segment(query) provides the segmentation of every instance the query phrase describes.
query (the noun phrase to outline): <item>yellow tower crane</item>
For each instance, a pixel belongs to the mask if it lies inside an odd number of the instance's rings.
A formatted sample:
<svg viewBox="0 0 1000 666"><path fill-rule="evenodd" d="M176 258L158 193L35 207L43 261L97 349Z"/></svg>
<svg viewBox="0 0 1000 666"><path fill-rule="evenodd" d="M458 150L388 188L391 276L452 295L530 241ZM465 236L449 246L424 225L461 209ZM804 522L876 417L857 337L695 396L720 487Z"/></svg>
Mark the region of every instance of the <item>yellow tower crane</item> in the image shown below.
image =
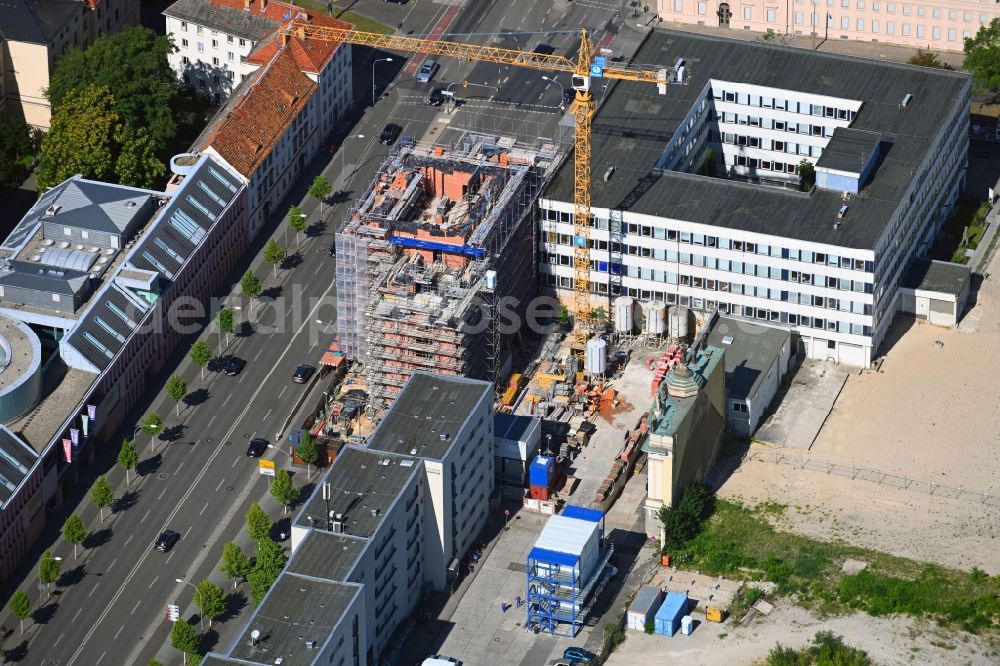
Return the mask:
<svg viewBox="0 0 1000 666"><path fill-rule="evenodd" d="M590 298L591 121L594 110L591 81L596 78L654 83L658 85L663 95L668 84L687 84L688 76L680 61L673 67L608 64L603 57L595 57L586 29L581 29L580 44L575 62L567 57L518 50L417 37L390 35L314 25L296 17L281 30L283 45L291 37L339 42L407 53L448 57L541 70L569 73L576 95L572 110L575 120L574 207L574 306L576 322L574 333L577 343L584 343L593 332L593 319Z"/></svg>

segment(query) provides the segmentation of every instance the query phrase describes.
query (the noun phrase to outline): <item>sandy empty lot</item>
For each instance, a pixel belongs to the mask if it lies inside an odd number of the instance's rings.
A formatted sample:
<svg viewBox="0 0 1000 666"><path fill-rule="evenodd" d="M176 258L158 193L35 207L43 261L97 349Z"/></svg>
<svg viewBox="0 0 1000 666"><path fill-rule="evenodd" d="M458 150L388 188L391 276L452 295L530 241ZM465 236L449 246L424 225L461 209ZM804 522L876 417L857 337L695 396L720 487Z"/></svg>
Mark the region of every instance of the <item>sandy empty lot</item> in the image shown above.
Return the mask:
<svg viewBox="0 0 1000 666"><path fill-rule="evenodd" d="M976 296L977 302L955 331L924 324L896 322L901 336L889 351L881 373L852 374L810 452L794 451L794 455L877 469L924 482L933 482L1000 496L1000 459L997 454L1000 437L1000 333L1000 287L995 278L986 281ZM796 531L828 538L840 538L890 553L967 569L977 565L992 574L1000 573L1000 509L972 501L951 499L767 462L746 462L723 486L720 494L752 501L773 500L790 506L786 519ZM1000 259L994 258L990 270L1000 276Z"/></svg>

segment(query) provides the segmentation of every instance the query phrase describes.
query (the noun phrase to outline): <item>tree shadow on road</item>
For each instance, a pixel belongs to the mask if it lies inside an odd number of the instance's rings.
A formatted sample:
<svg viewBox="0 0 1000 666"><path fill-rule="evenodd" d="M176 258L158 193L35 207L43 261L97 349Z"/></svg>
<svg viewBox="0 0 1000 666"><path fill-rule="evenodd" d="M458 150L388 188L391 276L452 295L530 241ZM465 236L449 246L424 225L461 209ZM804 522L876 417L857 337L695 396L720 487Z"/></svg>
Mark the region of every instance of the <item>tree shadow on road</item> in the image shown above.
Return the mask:
<svg viewBox="0 0 1000 666"><path fill-rule="evenodd" d="M112 528L103 528L89 533L82 544L85 549L92 549L97 548L106 544L109 542L113 534Z"/></svg>
<svg viewBox="0 0 1000 666"><path fill-rule="evenodd" d="M136 473L140 476L147 476L157 473L163 462L162 453L158 453L139 462L136 467Z"/></svg>
<svg viewBox="0 0 1000 666"><path fill-rule="evenodd" d="M350 200L353 194L353 190L339 190L331 195L330 200L331 205L334 206L344 203Z"/></svg>
<svg viewBox="0 0 1000 666"><path fill-rule="evenodd" d="M31 615L32 621L37 625L46 625L54 618L59 606L58 600L54 601L48 602L36 609Z"/></svg>
<svg viewBox="0 0 1000 666"><path fill-rule="evenodd" d="M121 513L134 506L138 501L140 493L138 490L130 490L114 500L112 504L112 511L115 513Z"/></svg>
<svg viewBox="0 0 1000 666"><path fill-rule="evenodd" d="M313 238L322 235L327 230L327 223L321 220L321 221L314 222L305 229L304 233L307 238Z"/></svg>
<svg viewBox="0 0 1000 666"><path fill-rule="evenodd" d="M28 640L22 640L18 645L3 652L2 656L8 663L19 663L26 659L28 655Z"/></svg>
<svg viewBox="0 0 1000 666"><path fill-rule="evenodd" d="M57 581L57 585L62 588L66 588L81 582L86 574L86 569L85 564L78 564L78 565L62 573Z"/></svg>
<svg viewBox="0 0 1000 666"><path fill-rule="evenodd" d="M225 611L218 621L223 622L237 618L247 606L248 602L246 595L241 592L231 592L226 596L225 605Z"/></svg>
<svg viewBox="0 0 1000 666"><path fill-rule="evenodd" d="M280 264L279 268L283 270L290 270L295 268L303 263L303 258L300 251L296 251L296 252L287 256Z"/></svg>
<svg viewBox="0 0 1000 666"><path fill-rule="evenodd" d="M181 399L188 407L192 407L200 405L206 402L210 396L210 392L205 388L201 388L190 392Z"/></svg>
<svg viewBox="0 0 1000 666"><path fill-rule="evenodd" d="M186 428L185 424L177 424L165 428L158 438L160 441L168 443L173 442L181 438Z"/></svg>
<svg viewBox="0 0 1000 666"><path fill-rule="evenodd" d="M218 643L220 638L218 633L214 627L207 630L201 635L201 639L198 650L199 654L205 654L213 649Z"/></svg>

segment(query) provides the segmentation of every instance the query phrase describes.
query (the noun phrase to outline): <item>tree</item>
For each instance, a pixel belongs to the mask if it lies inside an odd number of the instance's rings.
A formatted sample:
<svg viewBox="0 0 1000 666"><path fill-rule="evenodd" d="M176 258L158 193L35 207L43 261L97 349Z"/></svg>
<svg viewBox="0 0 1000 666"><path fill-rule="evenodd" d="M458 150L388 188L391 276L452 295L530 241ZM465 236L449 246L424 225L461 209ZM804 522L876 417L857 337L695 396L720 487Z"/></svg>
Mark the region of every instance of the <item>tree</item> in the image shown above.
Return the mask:
<svg viewBox="0 0 1000 666"><path fill-rule="evenodd" d="M221 560L219 566L219 570L229 578L233 579L235 589L240 581L248 578L251 568L250 559L235 542L229 542L225 544Z"/></svg>
<svg viewBox="0 0 1000 666"><path fill-rule="evenodd" d="M989 24L981 26L975 36L964 40L964 53L963 68L971 73L973 78L973 93L979 93L1000 88L1000 18L994 18Z"/></svg>
<svg viewBox="0 0 1000 666"><path fill-rule="evenodd" d="M114 491L107 480L106 476L102 475L95 480L90 489L88 495L93 505L99 509L102 523L104 522L104 516L103 512L105 508L109 507L114 500Z"/></svg>
<svg viewBox="0 0 1000 666"><path fill-rule="evenodd" d="M331 194L332 190L331 185L326 177L320 175L315 178L308 191L308 195L320 201L321 213L323 212L326 198Z"/></svg>
<svg viewBox="0 0 1000 666"><path fill-rule="evenodd" d="M306 216L298 206L292 206L289 211L288 216L288 223L296 233L296 245L300 245L299 234L307 228L308 224Z"/></svg>
<svg viewBox="0 0 1000 666"><path fill-rule="evenodd" d="M150 659L147 664L147 666L163 666L162 662L157 661L159 660L154 659Z"/></svg>
<svg viewBox="0 0 1000 666"><path fill-rule="evenodd" d="M40 582L46 586L46 592L47 596L52 596L48 587L58 579L61 569L61 561L53 556L50 551L46 550L43 554L39 564L39 576Z"/></svg>
<svg viewBox="0 0 1000 666"><path fill-rule="evenodd" d="M229 335L233 333L235 329L235 320L233 310L228 308L224 308L219 310L217 317L220 333L224 333L226 336L226 345L228 348L229 342ZM220 336L220 355L221 353L221 334Z"/></svg>
<svg viewBox="0 0 1000 666"><path fill-rule="evenodd" d="M258 542L256 562L249 576L249 581L251 592L251 597L255 605L259 605L273 583L281 572L286 562L286 556L280 546L268 537Z"/></svg>
<svg viewBox="0 0 1000 666"><path fill-rule="evenodd" d="M201 634L194 626L184 620L179 620L173 623L173 627L171 631L171 645L182 653L185 665L189 657L196 657L201 640Z"/></svg>
<svg viewBox="0 0 1000 666"><path fill-rule="evenodd" d="M158 414L153 411L145 416L139 427L147 434L151 436L151 449L155 449L155 437L161 433L164 428L162 420Z"/></svg>
<svg viewBox="0 0 1000 666"><path fill-rule="evenodd" d="M709 148L704 152L703 161L700 171L701 174L709 177L716 177L717 173L717 167L715 159L715 154L713 149Z"/></svg>
<svg viewBox="0 0 1000 666"><path fill-rule="evenodd" d="M814 188L816 180L815 169L814 165L808 160L803 159L798 166L799 182L798 191L809 192Z"/></svg>
<svg viewBox="0 0 1000 666"><path fill-rule="evenodd" d="M167 380L165 388L168 396L176 402L176 414L179 414L179 404L181 400L187 393L187 386L183 379L178 375L174 374Z"/></svg>
<svg viewBox="0 0 1000 666"><path fill-rule="evenodd" d="M226 594L224 589L220 586L216 585L206 578L197 584L193 601L200 611L201 615L209 619L209 627L211 628L213 621L222 616L226 610Z"/></svg>
<svg viewBox="0 0 1000 666"><path fill-rule="evenodd" d="M272 264L275 278L277 277L277 266L286 259L286 252L276 240L272 238L267 243L263 251L263 255L266 261Z"/></svg>
<svg viewBox="0 0 1000 666"><path fill-rule="evenodd" d="M115 100L110 90L105 87L90 86L68 91L53 108L50 129L42 142L39 165L36 174L38 192L51 187L76 174L97 180L110 180L114 172L116 152L115 140L121 128L120 118L114 110Z"/></svg>
<svg viewBox="0 0 1000 666"><path fill-rule="evenodd" d="M281 504L286 513L288 507L296 502L300 494L300 489L294 486L292 482L291 477L287 470L279 469L276 473L271 486L270 491L273 497Z"/></svg>
<svg viewBox="0 0 1000 666"><path fill-rule="evenodd" d="M307 464L307 476L311 476L311 470L310 466L318 460L319 456L319 450L315 439L309 432L305 432L302 436L296 453L301 460Z"/></svg>
<svg viewBox="0 0 1000 666"><path fill-rule="evenodd" d="M0 191L18 188L29 174L28 166L25 161L30 160L35 151L35 145L31 128L22 118L11 117L0 123Z"/></svg>
<svg viewBox="0 0 1000 666"><path fill-rule="evenodd" d="M925 51L919 48L917 53L907 60L908 64L931 68L937 68L949 70L954 69L949 65L941 61L937 55L931 51Z"/></svg>
<svg viewBox="0 0 1000 666"><path fill-rule="evenodd" d="M251 301L250 307L252 311L253 300L259 297L262 292L262 288L260 280L253 272L248 270L242 277L240 281L240 286L242 291Z"/></svg>
<svg viewBox="0 0 1000 666"><path fill-rule="evenodd" d="M272 524L271 520L265 511L260 507L258 503L254 502L246 513L246 521L250 538L257 542L270 538Z"/></svg>
<svg viewBox="0 0 1000 666"><path fill-rule="evenodd" d="M667 553L680 549L698 534L704 521L710 516L714 508L714 495L708 487L696 482L690 484L685 488L679 501L673 506L660 508L659 517L663 525L664 538L662 544L663 552Z"/></svg>
<svg viewBox="0 0 1000 666"><path fill-rule="evenodd" d="M204 369L212 356L211 351L207 343L202 339L198 339L193 345L189 353L189 356L193 363L201 369L201 376L204 380Z"/></svg>
<svg viewBox="0 0 1000 666"><path fill-rule="evenodd" d="M62 105L66 96L88 86L103 86L115 92L115 111L124 124L132 128L145 128L151 140L154 152L163 151L176 134L174 115L181 89L168 61L168 55L177 50L169 38L144 27L127 27L112 35L97 39L91 47L85 50L71 50L59 58L50 80L46 94L54 109Z"/></svg>
<svg viewBox="0 0 1000 666"><path fill-rule="evenodd" d="M166 173L166 166L156 155L157 149L154 141L144 127L135 128L124 126L116 133L117 155L115 166L115 174L119 183L131 186L152 189Z"/></svg>
<svg viewBox="0 0 1000 666"><path fill-rule="evenodd" d="M77 559L77 547L85 541L88 533L85 525L83 521L77 514L72 514L66 521L62 531L63 539L68 543L72 544L74 548L74 559Z"/></svg>
<svg viewBox="0 0 1000 666"><path fill-rule="evenodd" d="M139 459L135 448L130 440L126 438L123 440L122 445L118 454L118 463L126 471L126 480L128 486L130 484L129 472L137 466Z"/></svg>
<svg viewBox="0 0 1000 666"><path fill-rule="evenodd" d="M8 604L8 609L20 620L20 633L24 634L24 628L23 621L28 617L31 612L31 603L27 594L22 590L18 590L11 598Z"/></svg>

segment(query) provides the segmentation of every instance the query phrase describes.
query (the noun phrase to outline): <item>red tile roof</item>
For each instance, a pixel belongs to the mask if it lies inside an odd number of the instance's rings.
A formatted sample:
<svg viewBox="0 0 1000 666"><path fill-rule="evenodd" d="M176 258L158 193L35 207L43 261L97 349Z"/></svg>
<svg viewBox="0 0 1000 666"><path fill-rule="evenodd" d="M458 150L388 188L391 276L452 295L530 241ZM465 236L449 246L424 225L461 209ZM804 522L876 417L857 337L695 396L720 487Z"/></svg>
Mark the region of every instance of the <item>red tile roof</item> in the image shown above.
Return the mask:
<svg viewBox="0 0 1000 666"><path fill-rule="evenodd" d="M249 178L272 151L318 86L301 71L291 50L286 48L278 51L253 84L228 112L216 131L209 136L205 147L210 146L238 172Z"/></svg>

